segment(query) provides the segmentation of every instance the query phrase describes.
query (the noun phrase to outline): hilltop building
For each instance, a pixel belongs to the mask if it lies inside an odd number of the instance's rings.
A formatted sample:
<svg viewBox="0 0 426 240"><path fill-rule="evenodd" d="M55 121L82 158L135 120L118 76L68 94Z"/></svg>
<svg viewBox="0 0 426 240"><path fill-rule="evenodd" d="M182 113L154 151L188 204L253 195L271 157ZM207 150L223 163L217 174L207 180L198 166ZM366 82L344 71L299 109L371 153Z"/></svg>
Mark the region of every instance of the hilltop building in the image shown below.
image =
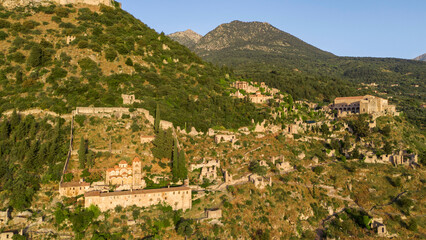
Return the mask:
<svg viewBox="0 0 426 240"><path fill-rule="evenodd" d="M359 114L366 114L389 115L396 115L396 105L389 105L388 100L374 96L366 95L367 96L343 97L339 97L334 100L334 104L332 104L331 108L340 112L338 113L342 115Z"/></svg>

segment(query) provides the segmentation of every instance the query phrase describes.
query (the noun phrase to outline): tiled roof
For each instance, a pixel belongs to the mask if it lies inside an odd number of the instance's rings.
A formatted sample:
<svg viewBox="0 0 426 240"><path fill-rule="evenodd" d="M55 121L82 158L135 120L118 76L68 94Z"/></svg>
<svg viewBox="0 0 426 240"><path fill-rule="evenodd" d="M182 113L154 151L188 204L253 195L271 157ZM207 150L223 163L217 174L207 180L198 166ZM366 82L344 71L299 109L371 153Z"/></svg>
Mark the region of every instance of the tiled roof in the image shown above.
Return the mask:
<svg viewBox="0 0 426 240"><path fill-rule="evenodd" d="M88 192L84 194L85 197L98 196L102 197L113 196L132 195L142 194L157 193L171 192L178 191L184 191L191 190L191 188L187 187L171 187L171 188L151 189L138 190L130 191L123 191L111 192L103 193L99 191Z"/></svg>
<svg viewBox="0 0 426 240"><path fill-rule="evenodd" d="M360 100L364 98L364 96L355 96L351 97L338 97L334 100L349 100L360 99Z"/></svg>
<svg viewBox="0 0 426 240"><path fill-rule="evenodd" d="M90 186L90 183L84 182L65 182L67 183L62 183L61 182L60 187L79 187Z"/></svg>

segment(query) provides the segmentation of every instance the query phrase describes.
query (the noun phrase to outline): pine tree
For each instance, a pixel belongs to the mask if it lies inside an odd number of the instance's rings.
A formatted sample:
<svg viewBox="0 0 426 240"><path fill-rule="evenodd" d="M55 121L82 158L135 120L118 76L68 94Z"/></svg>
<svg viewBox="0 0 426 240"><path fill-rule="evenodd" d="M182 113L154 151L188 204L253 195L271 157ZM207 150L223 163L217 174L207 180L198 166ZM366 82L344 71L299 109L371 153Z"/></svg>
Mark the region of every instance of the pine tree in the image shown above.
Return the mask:
<svg viewBox="0 0 426 240"><path fill-rule="evenodd" d="M3 140L4 140L8 139L11 131L9 122L7 120L3 121L0 125L0 141Z"/></svg>
<svg viewBox="0 0 426 240"><path fill-rule="evenodd" d="M175 139L174 142L173 157L172 164L172 168L173 182L177 182L180 178L180 174L179 169L180 171L179 162L179 155L177 143L177 139Z"/></svg>
<svg viewBox="0 0 426 240"><path fill-rule="evenodd" d="M87 155L87 148L85 139L82 137L80 142L80 146L78 151L79 159L79 164L81 169L84 169L86 165Z"/></svg>
<svg viewBox="0 0 426 240"><path fill-rule="evenodd" d="M161 120L160 117L161 119L160 114L160 108L158 103L157 102L156 110L156 114L154 126L154 131L155 129L156 133L159 133L160 129L160 124Z"/></svg>
<svg viewBox="0 0 426 240"><path fill-rule="evenodd" d="M14 110L10 119L10 123L11 127L12 130L16 128L19 124L21 122L21 118L19 114L17 114L16 110Z"/></svg>

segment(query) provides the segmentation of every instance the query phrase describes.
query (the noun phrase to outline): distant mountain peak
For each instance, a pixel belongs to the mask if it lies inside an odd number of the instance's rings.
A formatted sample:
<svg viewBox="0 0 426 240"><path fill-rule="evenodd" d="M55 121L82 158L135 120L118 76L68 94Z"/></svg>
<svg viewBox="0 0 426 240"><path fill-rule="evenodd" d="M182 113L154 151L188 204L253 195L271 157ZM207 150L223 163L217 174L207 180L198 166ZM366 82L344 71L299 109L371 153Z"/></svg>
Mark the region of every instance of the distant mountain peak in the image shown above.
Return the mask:
<svg viewBox="0 0 426 240"><path fill-rule="evenodd" d="M210 61L209 57L220 51L225 51L225 54L236 54L241 55L241 51L250 54L249 52L262 52L265 54L303 56L333 56L332 54L323 51L310 45L295 37L281 30L266 22L257 22L259 21L246 22L235 20L231 22L219 25L218 27L208 33L194 46L193 50L201 56Z"/></svg>
<svg viewBox="0 0 426 240"><path fill-rule="evenodd" d="M419 56L415 58L414 59L414 60L425 61L426 61L426 53L424 54Z"/></svg>
<svg viewBox="0 0 426 240"><path fill-rule="evenodd" d="M190 29L186 29L188 30L173 33L168 35L170 38L176 41L189 48L195 47L193 46L196 45L203 36L197 33Z"/></svg>

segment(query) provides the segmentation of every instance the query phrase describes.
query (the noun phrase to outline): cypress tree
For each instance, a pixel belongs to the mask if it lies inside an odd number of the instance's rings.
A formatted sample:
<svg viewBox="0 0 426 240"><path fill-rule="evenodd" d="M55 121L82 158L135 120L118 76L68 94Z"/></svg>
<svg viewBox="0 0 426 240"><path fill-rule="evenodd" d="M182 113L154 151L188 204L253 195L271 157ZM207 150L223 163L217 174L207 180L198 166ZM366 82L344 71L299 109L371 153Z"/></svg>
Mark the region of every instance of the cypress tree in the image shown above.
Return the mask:
<svg viewBox="0 0 426 240"><path fill-rule="evenodd" d="M160 115L160 108L158 103L157 102L156 111L156 115L154 125L154 131L155 129L156 133L159 133L160 129L160 120L161 122Z"/></svg>
<svg viewBox="0 0 426 240"><path fill-rule="evenodd" d="M177 143L177 141L175 138L174 142L173 157L172 164L172 168L173 182L179 181L180 175L179 169L180 171L179 162L179 155Z"/></svg>
<svg viewBox="0 0 426 240"><path fill-rule="evenodd" d="M87 157L87 153L86 142L84 138L82 137L81 139L79 148L78 152L79 160L79 164L81 169L85 168Z"/></svg>
<svg viewBox="0 0 426 240"><path fill-rule="evenodd" d="M178 165L179 173L179 177L182 181L183 180L187 179L188 171L186 167L186 163L185 154L183 150L182 149L179 153L179 161Z"/></svg>

